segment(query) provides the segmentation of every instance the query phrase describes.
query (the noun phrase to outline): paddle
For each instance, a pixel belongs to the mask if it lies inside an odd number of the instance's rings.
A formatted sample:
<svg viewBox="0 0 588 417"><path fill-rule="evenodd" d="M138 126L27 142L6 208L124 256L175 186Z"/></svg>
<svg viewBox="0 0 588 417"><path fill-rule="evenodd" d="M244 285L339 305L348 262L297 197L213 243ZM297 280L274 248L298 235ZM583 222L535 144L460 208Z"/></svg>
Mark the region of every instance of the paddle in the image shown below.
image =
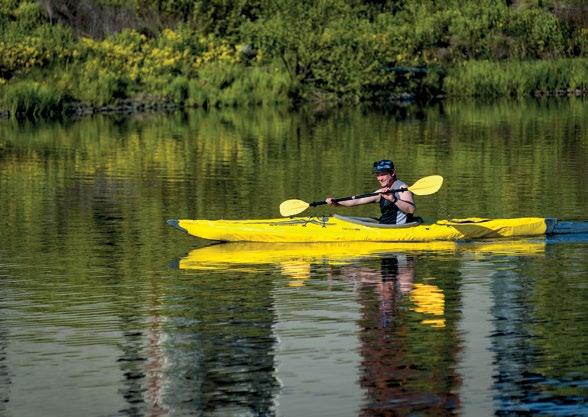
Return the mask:
<svg viewBox="0 0 588 417"><path fill-rule="evenodd" d="M417 180L411 187L396 189L390 192L410 191L416 195L428 195L436 193L442 185L443 181L443 177L439 175L433 175ZM326 201L322 201L307 203L301 200L294 199L285 201L280 204L280 212L282 216L286 217L295 215L300 213L308 208L326 204ZM379 195L379 193L369 193L360 195L345 197L332 200L338 202Z"/></svg>

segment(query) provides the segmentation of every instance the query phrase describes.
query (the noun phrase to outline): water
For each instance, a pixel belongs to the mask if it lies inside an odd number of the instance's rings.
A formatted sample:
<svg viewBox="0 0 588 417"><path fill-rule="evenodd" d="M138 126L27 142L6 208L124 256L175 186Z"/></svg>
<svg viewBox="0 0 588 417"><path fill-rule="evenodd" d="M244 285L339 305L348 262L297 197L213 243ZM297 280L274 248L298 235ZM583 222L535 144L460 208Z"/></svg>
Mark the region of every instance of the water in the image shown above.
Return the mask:
<svg viewBox="0 0 588 417"><path fill-rule="evenodd" d="M562 101L480 104L458 103L424 110L412 108L384 113L341 110L334 113L291 113L265 110L176 113L128 118L102 117L57 124L0 123L0 416L299 416L446 415L450 416L531 415L562 416L588 415L587 314L585 310L588 232L586 180L588 109L583 100ZM560 218L557 235L527 239L421 244L278 245L214 244L185 235L165 224L168 218L278 218L278 204L293 197L309 201L373 191L378 185L369 173L372 161L392 157L402 180L410 184L425 175L442 174L446 181L438 194L417 198L418 213L425 218L542 216ZM339 211L346 214L374 215L375 206ZM322 206L307 214L323 214L333 208Z"/></svg>

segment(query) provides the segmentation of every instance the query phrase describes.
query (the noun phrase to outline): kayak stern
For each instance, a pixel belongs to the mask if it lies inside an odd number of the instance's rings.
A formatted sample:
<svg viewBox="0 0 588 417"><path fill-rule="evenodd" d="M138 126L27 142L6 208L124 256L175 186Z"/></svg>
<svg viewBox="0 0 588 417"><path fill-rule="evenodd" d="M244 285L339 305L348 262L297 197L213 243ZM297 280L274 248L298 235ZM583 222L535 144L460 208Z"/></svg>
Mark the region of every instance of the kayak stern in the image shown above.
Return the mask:
<svg viewBox="0 0 588 417"><path fill-rule="evenodd" d="M189 233L187 229L184 228L179 225L180 221L180 220L171 219L166 222L171 226L178 229L179 230L186 233Z"/></svg>

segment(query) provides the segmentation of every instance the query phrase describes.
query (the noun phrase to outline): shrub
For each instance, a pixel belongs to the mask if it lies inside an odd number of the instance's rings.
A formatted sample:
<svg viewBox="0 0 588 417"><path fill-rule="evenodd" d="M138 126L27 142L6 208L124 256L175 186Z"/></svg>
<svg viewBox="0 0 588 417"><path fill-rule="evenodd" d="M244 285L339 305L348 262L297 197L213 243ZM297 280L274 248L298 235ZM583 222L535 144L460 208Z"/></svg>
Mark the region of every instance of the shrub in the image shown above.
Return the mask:
<svg viewBox="0 0 588 417"><path fill-rule="evenodd" d="M166 94L169 98L171 102L181 104L183 105L189 97L189 83L188 79L184 76L176 76L169 85L168 94Z"/></svg>

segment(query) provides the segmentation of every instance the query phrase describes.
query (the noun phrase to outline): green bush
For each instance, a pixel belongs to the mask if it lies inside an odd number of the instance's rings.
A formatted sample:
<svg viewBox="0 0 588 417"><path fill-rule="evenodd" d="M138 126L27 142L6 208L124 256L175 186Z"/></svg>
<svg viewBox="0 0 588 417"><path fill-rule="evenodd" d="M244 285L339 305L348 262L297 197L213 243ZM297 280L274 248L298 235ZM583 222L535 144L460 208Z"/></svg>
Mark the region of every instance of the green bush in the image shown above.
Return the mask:
<svg viewBox="0 0 588 417"><path fill-rule="evenodd" d="M563 29L555 16L537 9L525 9L518 13L512 13L506 29L506 34L511 37L517 40L514 44L517 58L553 58L563 56L566 49L564 40Z"/></svg>
<svg viewBox="0 0 588 417"><path fill-rule="evenodd" d="M184 76L176 76L169 85L169 91L167 95L172 103L177 103L183 105L189 97L189 80Z"/></svg>

